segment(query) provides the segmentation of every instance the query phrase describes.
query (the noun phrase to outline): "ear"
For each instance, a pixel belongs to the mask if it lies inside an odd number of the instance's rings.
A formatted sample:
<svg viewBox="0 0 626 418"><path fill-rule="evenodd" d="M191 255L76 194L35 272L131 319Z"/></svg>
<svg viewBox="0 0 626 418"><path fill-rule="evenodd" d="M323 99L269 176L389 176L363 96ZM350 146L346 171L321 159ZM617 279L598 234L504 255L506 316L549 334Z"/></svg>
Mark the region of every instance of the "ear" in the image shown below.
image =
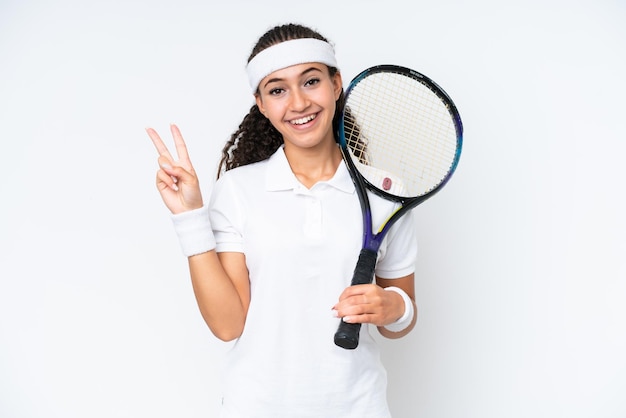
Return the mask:
<svg viewBox="0 0 626 418"><path fill-rule="evenodd" d="M334 93L335 97L335 101L339 99L341 93L343 88L343 84L341 74L338 70L334 75L333 79Z"/></svg>
<svg viewBox="0 0 626 418"><path fill-rule="evenodd" d="M257 106L258 107L260 112L267 117L265 113L265 108L264 108L262 99L260 96L260 94L255 94L255 98Z"/></svg>

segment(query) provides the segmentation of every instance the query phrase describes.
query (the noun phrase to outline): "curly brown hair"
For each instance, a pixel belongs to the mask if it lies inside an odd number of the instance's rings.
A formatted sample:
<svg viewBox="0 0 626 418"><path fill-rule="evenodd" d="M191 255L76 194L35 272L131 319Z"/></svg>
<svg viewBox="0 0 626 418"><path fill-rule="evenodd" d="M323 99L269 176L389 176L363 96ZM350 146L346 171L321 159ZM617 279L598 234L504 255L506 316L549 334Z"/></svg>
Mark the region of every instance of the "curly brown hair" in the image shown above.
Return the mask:
<svg viewBox="0 0 626 418"><path fill-rule="evenodd" d="M231 169L267 159L283 144L283 137L260 111L255 103L242 121L237 129L226 143L222 150L222 156L218 168L218 179L222 173ZM259 53L269 47L285 41L304 38L313 38L328 42L326 38L312 29L298 24L286 24L273 27L260 37L248 59L248 63ZM333 126L335 133L338 127L344 100L344 94L343 89L337 103L333 120ZM334 67L328 67L330 76L333 77L339 70Z"/></svg>

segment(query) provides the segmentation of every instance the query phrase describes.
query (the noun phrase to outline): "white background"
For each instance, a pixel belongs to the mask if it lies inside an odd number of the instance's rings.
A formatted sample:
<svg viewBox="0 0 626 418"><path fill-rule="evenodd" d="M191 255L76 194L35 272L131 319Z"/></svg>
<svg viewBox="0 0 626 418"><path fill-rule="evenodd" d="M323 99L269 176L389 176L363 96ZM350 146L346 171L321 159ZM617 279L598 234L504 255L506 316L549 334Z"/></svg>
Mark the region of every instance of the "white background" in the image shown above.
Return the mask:
<svg viewBox="0 0 626 418"><path fill-rule="evenodd" d="M0 417L213 417L217 413L220 358L228 346L214 339L198 314L186 269L168 217L154 185L157 155L143 128L151 125L169 139L169 122L179 123L208 196L220 148L252 104L244 71L245 60L257 38L272 25L292 21L313 26L334 42L346 84L359 71L374 64L393 63L415 68L439 82L458 104L465 126L465 146L457 174L441 193L417 209L421 249L417 273L418 326L408 338L382 343L390 380L389 397L395 418L626 417L626 266L624 180L626 65L626 5L620 0L502 2L494 0L368 1L157 1L141 0L75 1L0 0Z"/></svg>

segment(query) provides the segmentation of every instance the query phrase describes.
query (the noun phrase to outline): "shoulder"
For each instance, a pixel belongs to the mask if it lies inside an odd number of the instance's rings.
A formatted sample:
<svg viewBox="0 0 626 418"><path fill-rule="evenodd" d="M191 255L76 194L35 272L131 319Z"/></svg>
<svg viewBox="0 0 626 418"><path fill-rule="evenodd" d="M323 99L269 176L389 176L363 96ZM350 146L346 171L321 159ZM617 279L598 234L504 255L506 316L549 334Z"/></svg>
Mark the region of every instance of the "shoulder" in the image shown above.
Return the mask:
<svg viewBox="0 0 626 418"><path fill-rule="evenodd" d="M254 163L232 169L224 173L217 183L228 184L233 187L239 186L248 190L252 189L258 192L265 191L276 191L292 189L294 186L294 176L283 150L281 146L272 156L267 159ZM215 185L219 188L221 185Z"/></svg>
<svg viewBox="0 0 626 418"><path fill-rule="evenodd" d="M263 160L234 168L223 173L218 180L225 178L235 180L251 178L258 179L269 170L276 166L285 165L281 162L286 159L282 147L279 147L271 156Z"/></svg>
<svg viewBox="0 0 626 418"><path fill-rule="evenodd" d="M216 182L216 185L224 183L225 184L245 184L254 183L264 178L264 175L267 170L268 160L264 160L259 162L249 164L231 169L222 173Z"/></svg>

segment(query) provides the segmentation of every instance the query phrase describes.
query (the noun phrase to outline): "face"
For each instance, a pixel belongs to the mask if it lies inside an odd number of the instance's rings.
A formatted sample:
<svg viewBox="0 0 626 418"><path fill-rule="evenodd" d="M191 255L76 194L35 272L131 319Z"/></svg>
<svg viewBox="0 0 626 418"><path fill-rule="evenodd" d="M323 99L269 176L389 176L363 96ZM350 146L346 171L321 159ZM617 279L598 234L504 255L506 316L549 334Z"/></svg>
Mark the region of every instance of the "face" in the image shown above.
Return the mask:
<svg viewBox="0 0 626 418"><path fill-rule="evenodd" d="M274 72L262 80L259 86L259 92L256 96L256 101L260 110L283 136L286 147L314 148L320 145L335 142L333 133L332 122L336 106L335 102L339 98L342 88L341 75L338 73L331 77L327 66L319 63L306 63L285 68Z"/></svg>

